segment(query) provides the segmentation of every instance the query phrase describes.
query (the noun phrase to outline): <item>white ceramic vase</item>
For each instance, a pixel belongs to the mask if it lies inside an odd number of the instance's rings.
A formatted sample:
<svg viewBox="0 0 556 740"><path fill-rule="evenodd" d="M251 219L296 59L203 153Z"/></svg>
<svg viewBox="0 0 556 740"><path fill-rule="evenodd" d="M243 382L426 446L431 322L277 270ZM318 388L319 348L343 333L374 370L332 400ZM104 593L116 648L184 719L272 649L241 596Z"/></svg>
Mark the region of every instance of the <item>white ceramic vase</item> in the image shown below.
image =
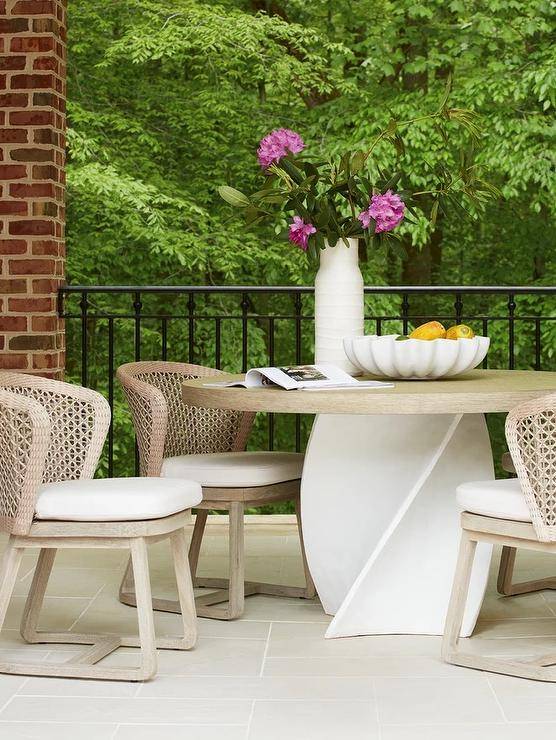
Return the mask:
<svg viewBox="0 0 556 740"><path fill-rule="evenodd" d="M334 247L326 245L326 249L320 250L320 266L315 279L315 363L325 362L332 363L352 375L360 374L361 370L348 359L343 347L343 338L364 335L364 284L358 261L358 243L356 239L349 239L349 247L340 239Z"/></svg>

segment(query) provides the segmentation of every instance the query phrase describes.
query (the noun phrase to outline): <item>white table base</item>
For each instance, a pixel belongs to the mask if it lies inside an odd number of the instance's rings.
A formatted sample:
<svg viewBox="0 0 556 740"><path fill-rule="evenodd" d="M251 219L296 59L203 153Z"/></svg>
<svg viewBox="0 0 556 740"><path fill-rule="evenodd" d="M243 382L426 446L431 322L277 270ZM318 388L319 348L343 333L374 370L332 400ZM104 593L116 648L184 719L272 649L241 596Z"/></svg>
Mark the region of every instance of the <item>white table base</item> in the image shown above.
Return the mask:
<svg viewBox="0 0 556 740"><path fill-rule="evenodd" d="M301 497L305 544L309 566L325 611L335 617L327 632L327 637L379 634L442 634L460 539L459 513L455 498L455 487L463 481L492 479L494 475L491 448L483 414L435 415L321 415L316 418L306 454ZM492 550L491 546L479 544L462 632L467 637L473 630L485 591Z"/></svg>

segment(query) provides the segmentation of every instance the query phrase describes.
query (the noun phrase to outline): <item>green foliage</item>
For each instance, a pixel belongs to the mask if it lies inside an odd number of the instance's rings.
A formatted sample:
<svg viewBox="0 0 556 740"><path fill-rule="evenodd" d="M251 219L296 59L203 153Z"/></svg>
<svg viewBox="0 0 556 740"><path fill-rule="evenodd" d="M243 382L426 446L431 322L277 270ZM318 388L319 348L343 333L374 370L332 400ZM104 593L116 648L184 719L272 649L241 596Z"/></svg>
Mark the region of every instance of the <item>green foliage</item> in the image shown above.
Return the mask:
<svg viewBox="0 0 556 740"><path fill-rule="evenodd" d="M401 249L371 250L363 271L367 284L553 284L556 184L554 174L556 82L555 8L550 0L224 0L81 0L69 4L68 275L70 282L110 284L311 284L314 273L301 251L285 244L261 225L247 231L243 219L218 196L217 186L240 184L248 192L257 191L260 172L255 155L259 140L273 128L287 127L302 132L313 159L337 160L343 151L364 151L391 122L418 119L404 134L405 189L427 191L431 172L457 172L462 166L459 153L468 147L474 124L463 111L469 109L481 117L485 135L475 162L505 197L484 207L470 202L466 219L455 207L439 207L431 193L423 198L424 217L400 225ZM106 321L91 326L92 381L106 391ZM262 322L250 323L250 362L268 355L268 337ZM116 321L117 361L133 359L133 330ZM195 341L197 358L214 358L214 332L207 326ZM376 169L389 169L392 145L384 136L372 151ZM529 335L517 333L517 361L523 368L532 366ZM170 330L169 359L184 359L184 331ZM160 351L158 325L145 328L144 356ZM222 351L223 367L239 370L233 332ZM450 114L439 121L422 114L445 108L445 89L451 77ZM382 316L399 311L398 301L385 296L374 303ZM77 336L70 336L69 370L78 379ZM554 346L554 322L543 324L542 342L549 354ZM276 444L291 449L292 427L284 420ZM292 336L280 325L283 361L291 359ZM129 436L117 438L122 461L131 459ZM416 313L433 314L434 306L413 301ZM542 302L530 299L527 311L543 313ZM494 352L492 364L506 365L508 356ZM252 309L263 314L272 308L261 299ZM266 433L261 425L253 444L264 445ZM98 297L92 307L102 311L107 301ZM494 302L476 309L495 311Z"/></svg>

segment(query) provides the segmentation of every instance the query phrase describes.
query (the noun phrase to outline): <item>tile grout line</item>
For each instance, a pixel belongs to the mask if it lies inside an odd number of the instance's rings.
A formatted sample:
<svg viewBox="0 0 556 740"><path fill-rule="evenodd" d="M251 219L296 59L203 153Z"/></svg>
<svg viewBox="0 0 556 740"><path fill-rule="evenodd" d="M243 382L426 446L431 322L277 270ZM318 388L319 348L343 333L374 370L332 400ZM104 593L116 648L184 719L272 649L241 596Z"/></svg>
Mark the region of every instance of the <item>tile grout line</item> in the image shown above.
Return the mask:
<svg viewBox="0 0 556 740"><path fill-rule="evenodd" d="M256 700L253 700L252 703L250 712L246 728L245 740L249 740L250 733L251 731L251 727L255 708Z"/></svg>
<svg viewBox="0 0 556 740"><path fill-rule="evenodd" d="M500 701L491 683L489 676L485 676L485 680L500 711L503 719L506 724L509 724L509 721L504 710Z"/></svg>
<svg viewBox="0 0 556 740"><path fill-rule="evenodd" d="M82 611L70 626L68 630L70 633L77 624L86 613L104 589L107 584L103 584L96 593L90 600L86 607Z"/></svg>
<svg viewBox="0 0 556 740"><path fill-rule="evenodd" d="M263 655L259 677L263 677L266 662L269 649L273 622L270 622L266 641L265 648Z"/></svg>

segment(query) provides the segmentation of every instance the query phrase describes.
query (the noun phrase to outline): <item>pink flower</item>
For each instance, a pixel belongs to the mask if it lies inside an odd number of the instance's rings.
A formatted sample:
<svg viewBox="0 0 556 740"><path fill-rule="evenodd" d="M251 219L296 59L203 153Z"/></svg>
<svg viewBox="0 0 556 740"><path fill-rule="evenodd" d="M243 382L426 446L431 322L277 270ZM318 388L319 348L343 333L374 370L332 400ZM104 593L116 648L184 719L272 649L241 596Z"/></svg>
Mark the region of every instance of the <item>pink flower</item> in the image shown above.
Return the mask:
<svg viewBox="0 0 556 740"><path fill-rule="evenodd" d="M298 216L294 216L293 221L290 225L289 230L289 241L299 246L304 251L306 251L308 246L308 238L318 230L310 223L305 223L302 218Z"/></svg>
<svg viewBox="0 0 556 740"><path fill-rule="evenodd" d="M375 233L393 230L404 219L405 205L398 195L389 190L385 193L372 196L368 208L359 214L358 218L362 223L364 228L369 228L371 219L376 221Z"/></svg>
<svg viewBox="0 0 556 740"><path fill-rule="evenodd" d="M278 162L289 153L298 153L304 149L304 143L300 135L293 131L288 129L283 128L271 132L261 140L257 152L259 164L263 169L267 169L272 163Z"/></svg>

